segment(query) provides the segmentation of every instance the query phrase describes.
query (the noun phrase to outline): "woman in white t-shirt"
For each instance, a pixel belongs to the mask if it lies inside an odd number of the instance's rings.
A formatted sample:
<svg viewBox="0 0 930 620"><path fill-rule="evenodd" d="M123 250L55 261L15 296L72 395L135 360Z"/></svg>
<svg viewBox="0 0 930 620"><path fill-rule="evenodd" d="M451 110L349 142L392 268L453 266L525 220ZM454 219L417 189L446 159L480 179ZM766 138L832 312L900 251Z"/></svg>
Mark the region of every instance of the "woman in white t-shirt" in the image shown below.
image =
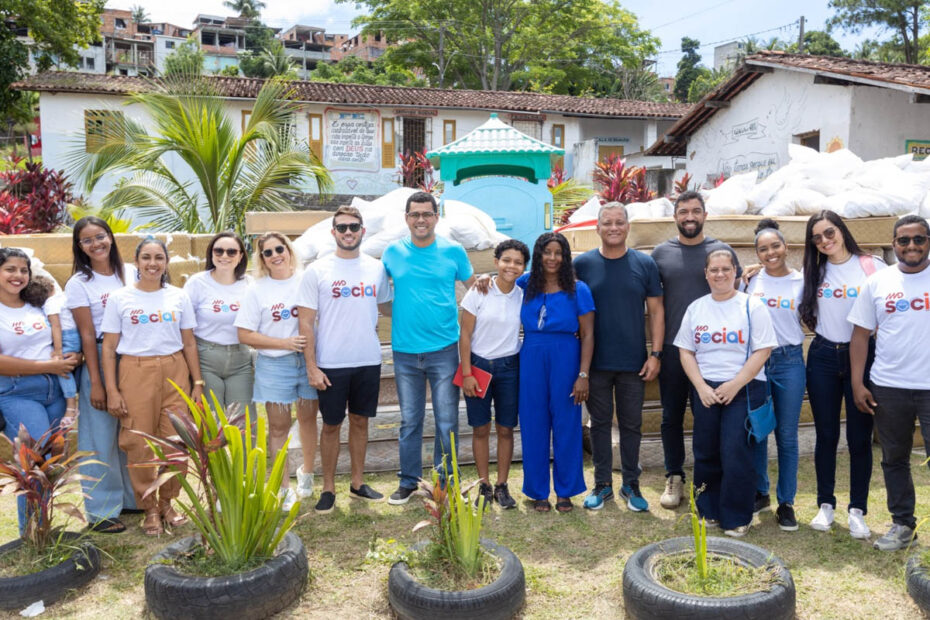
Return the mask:
<svg viewBox="0 0 930 620"><path fill-rule="evenodd" d="M473 452L480 481L479 491L488 507L496 500L501 507L507 509L515 508L516 504L509 492L507 483L514 445L514 429L518 423L519 389L520 315L524 292L515 282L523 273L530 258L529 247L517 240L511 239L497 245L494 260L498 274L491 282L487 293L481 293L475 288L470 289L460 303L462 308L459 348L468 421L473 430ZM494 407L497 442L497 477L495 486L491 487L489 473L489 444L492 400ZM473 367L491 374L492 378L484 394L473 372Z"/></svg>
<svg viewBox="0 0 930 620"><path fill-rule="evenodd" d="M318 402L316 390L310 386L303 351L307 339L299 334L298 305L300 277L297 271L297 257L287 237L277 232L268 232L256 238L254 263L260 276L249 288L235 322L241 342L258 350L255 368L253 401L265 402L269 428L269 449L272 459L285 444L291 424L291 405L296 402L297 416L304 464L297 469L298 486L296 494L289 486L287 476L282 481L283 502L282 510L289 511L296 501L310 497L313 492L313 465L316 451Z"/></svg>
<svg viewBox="0 0 930 620"><path fill-rule="evenodd" d="M76 221L72 235L73 273L65 285L66 307L70 309L80 336L85 365L80 377L77 426L78 430L78 450L94 452L93 462L82 466L82 472L90 479L81 481L86 518L92 530L103 533L118 533L126 530L119 518L121 512L137 510L125 457L118 444L119 421L107 412L107 398L100 359L103 336L101 326L105 307L110 294L135 279L135 269L124 265L113 234L108 224L100 218L88 216Z"/></svg>
<svg viewBox="0 0 930 620"><path fill-rule="evenodd" d="M26 303L22 295L32 276L30 260L24 251L14 248L0 248L0 413L5 426L3 430L11 440L16 437L21 424L35 440L58 424L65 411L65 402L57 375L73 371L79 362L79 354L68 354L59 359L53 357L52 335L46 316L41 308ZM20 497L18 501L20 529L25 525L25 497Z"/></svg>
<svg viewBox="0 0 930 620"><path fill-rule="evenodd" d="M225 408L235 403L242 407L249 406L251 413L256 412L251 404L254 374L251 349L239 341L238 331L234 324L252 279L246 273L248 258L244 243L233 232L222 232L212 238L206 249L206 269L190 277L184 287L195 311L197 325L194 329L208 402L212 403L211 391Z"/></svg>
<svg viewBox="0 0 930 620"><path fill-rule="evenodd" d="M812 529L827 531L832 527L836 505L835 486L836 453L841 429L840 410L845 399L846 435L850 458L850 500L848 506L849 531L853 538L868 539L871 532L865 521L872 468L872 416L859 410L855 405L850 374L849 347L853 326L847 318L867 277L885 266L884 261L861 250L840 216L831 211L822 211L809 219L806 228L804 262L804 285L799 311L802 322L816 334L808 350L807 367L807 389L816 431L815 455L818 513L811 522ZM874 353L874 339L871 339L865 373L867 379Z"/></svg>
<svg viewBox="0 0 930 620"><path fill-rule="evenodd" d="M729 250L715 250L706 256L705 273L711 292L691 303L687 309L674 343L679 349L682 366L692 384L691 402L693 418L694 487L706 486L697 499L698 510L710 525L719 525L731 537L741 537L747 533L752 522L755 491L754 442L749 439L745 426L749 409L760 407L767 396L766 376L763 367L777 341L770 316L762 302L734 289L737 270L733 255Z"/></svg>
<svg viewBox="0 0 930 620"><path fill-rule="evenodd" d="M776 518L780 528L786 531L796 531L798 527L793 505L796 494L799 452L798 443L798 428L800 412L805 392L806 376L803 353L804 332L801 326L798 310L803 284L803 274L787 266L787 245L776 221L763 218L756 227L755 249L763 269L750 279L746 288L747 293L763 302L771 316L778 344L766 362L765 371L771 389L776 420L775 436L778 454L778 479L776 493L778 504ZM755 513L770 506L768 466L768 441L756 444L755 460L757 477Z"/></svg>
<svg viewBox="0 0 930 620"><path fill-rule="evenodd" d="M164 438L176 433L168 415L189 416L187 406L181 394L170 382L197 401L202 396L203 385L193 328L196 324L194 312L188 297L181 289L168 284L168 253L164 243L150 236L137 246L135 259L139 280L112 293L107 302L101 327L104 336L102 358L109 413L120 420L119 447L127 453L130 475L138 506L146 512L142 527L144 534L152 536L162 533L165 528L183 524L187 520L173 508L171 502L181 491L177 476L166 482L147 497L142 497L157 479L157 468L137 466L153 458L152 450L140 432ZM120 355L118 372L116 355Z"/></svg>

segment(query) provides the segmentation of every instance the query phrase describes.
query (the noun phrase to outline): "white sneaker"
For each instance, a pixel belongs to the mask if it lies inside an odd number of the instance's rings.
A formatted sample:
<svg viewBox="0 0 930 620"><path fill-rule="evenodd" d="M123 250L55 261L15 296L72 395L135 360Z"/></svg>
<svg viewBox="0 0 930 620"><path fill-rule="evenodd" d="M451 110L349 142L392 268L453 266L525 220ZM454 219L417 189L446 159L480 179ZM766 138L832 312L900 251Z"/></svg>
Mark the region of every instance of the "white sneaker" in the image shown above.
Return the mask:
<svg viewBox="0 0 930 620"><path fill-rule="evenodd" d="M679 475L672 475L667 477L665 489L660 498L660 505L664 508L674 510L680 505L683 495L683 478Z"/></svg>
<svg viewBox="0 0 930 620"><path fill-rule="evenodd" d="M299 500L296 494L292 488L288 488L283 492L284 496L284 499L281 510L284 512L289 512L291 509Z"/></svg>
<svg viewBox="0 0 930 620"><path fill-rule="evenodd" d="M297 488L296 493L298 498L303 499L309 498L313 495L314 485L314 473L303 473L303 465L296 470L297 484Z"/></svg>
<svg viewBox="0 0 930 620"><path fill-rule="evenodd" d="M829 531L831 528L834 521L834 509L830 504L826 503L820 505L818 513L810 523L811 528L818 531Z"/></svg>
<svg viewBox="0 0 930 620"><path fill-rule="evenodd" d="M746 524L729 530L725 530L724 534L731 537L736 538L740 538L745 536L749 531L751 527L751 524Z"/></svg>
<svg viewBox="0 0 930 620"><path fill-rule="evenodd" d="M853 539L870 539L871 531L865 522L863 513L860 509L854 508L849 509L848 522L850 534Z"/></svg>

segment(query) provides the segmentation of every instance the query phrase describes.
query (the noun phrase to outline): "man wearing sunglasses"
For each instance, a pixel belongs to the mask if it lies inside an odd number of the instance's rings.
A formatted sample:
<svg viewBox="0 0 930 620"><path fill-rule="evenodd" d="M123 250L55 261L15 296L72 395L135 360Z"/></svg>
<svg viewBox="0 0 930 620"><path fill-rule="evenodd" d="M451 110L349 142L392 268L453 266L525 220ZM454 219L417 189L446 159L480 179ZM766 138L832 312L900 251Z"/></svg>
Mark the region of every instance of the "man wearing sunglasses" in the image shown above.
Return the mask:
<svg viewBox="0 0 930 620"><path fill-rule="evenodd" d="M337 247L335 253L316 260L304 271L298 296L300 332L308 340L304 350L309 383L317 390L323 423L320 438L320 454L323 473L323 488L315 510L319 513L331 513L335 504L335 474L340 448L340 429L348 409L351 471L350 497L370 501L380 501L384 496L364 483L363 476L368 438L368 420L375 416L378 404L381 373L381 350L377 331L378 311L390 316L392 293L385 269L377 259L361 254L359 249L365 232L361 213L353 207L339 206L333 218L333 234Z"/></svg>
<svg viewBox="0 0 930 620"><path fill-rule="evenodd" d="M898 268L881 269L868 278L848 318L854 326L850 347L850 371L855 402L859 410L874 415L874 423L882 448L882 466L886 488L888 508L892 515L892 527L873 544L877 550L892 551L909 547L916 542L915 493L910 467L915 420L919 421L926 452L930 455L930 347L930 247L930 227L925 219L916 215L906 215L895 223L892 239ZM863 381L870 335L877 329L876 351L867 386Z"/></svg>
<svg viewBox="0 0 930 620"><path fill-rule="evenodd" d="M382 256L382 261L393 280L395 296L393 304L392 343L395 378L401 412L399 487L388 499L389 504L400 505L408 501L422 475L422 440L426 398L426 384L429 383L435 427L434 466L440 468L444 454L451 456L450 432L458 435L459 389L451 383L459 363L458 352L459 328L455 281L463 281L468 289L474 282L473 269L463 247L434 233L439 215L436 199L427 192L415 192L406 201L405 217L411 235L388 245Z"/></svg>

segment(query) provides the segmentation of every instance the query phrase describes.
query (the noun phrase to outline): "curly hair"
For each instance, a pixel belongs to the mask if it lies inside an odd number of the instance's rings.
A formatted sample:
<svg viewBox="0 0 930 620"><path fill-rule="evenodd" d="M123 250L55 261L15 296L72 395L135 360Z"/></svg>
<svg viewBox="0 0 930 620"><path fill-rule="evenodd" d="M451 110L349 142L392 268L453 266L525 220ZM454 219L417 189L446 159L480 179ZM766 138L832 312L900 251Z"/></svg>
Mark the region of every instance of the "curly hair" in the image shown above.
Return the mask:
<svg viewBox="0 0 930 620"><path fill-rule="evenodd" d="M45 303L55 292L55 283L49 278L39 275L34 275L30 280L26 287L21 291L20 296L23 301L38 308L42 308Z"/></svg>
<svg viewBox="0 0 930 620"><path fill-rule="evenodd" d="M565 237L559 233L549 232L539 236L534 245L532 256L531 270L524 297L524 304L543 292L545 288L545 277L542 263L544 250L549 243L555 242L559 244L562 259L558 273L558 283L561 290L573 296L575 292L575 276L572 265L570 245Z"/></svg>

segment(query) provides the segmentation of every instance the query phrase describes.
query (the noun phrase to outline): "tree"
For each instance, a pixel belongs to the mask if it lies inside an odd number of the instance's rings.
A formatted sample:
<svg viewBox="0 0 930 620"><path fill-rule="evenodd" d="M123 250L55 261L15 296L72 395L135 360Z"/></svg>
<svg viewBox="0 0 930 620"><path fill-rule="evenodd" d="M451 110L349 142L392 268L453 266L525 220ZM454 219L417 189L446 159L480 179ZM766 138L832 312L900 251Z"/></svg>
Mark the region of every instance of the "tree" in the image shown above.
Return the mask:
<svg viewBox="0 0 930 620"><path fill-rule="evenodd" d="M227 65L218 70L214 71L214 75L230 77L240 77L240 71L238 65Z"/></svg>
<svg viewBox="0 0 930 620"><path fill-rule="evenodd" d="M260 55L261 63L265 77L279 77L287 79L294 79L298 76L296 70L286 53L283 43L275 39L269 47L264 48Z"/></svg>
<svg viewBox="0 0 930 620"><path fill-rule="evenodd" d="M732 71L726 68L710 70L703 67L699 67L700 74L694 79L689 88L687 101L690 103L696 103L733 75Z"/></svg>
<svg viewBox="0 0 930 620"><path fill-rule="evenodd" d="M225 101L210 79L168 78L129 96L129 102L141 106L151 119L153 133L136 120L128 118L121 124L106 128L101 149L89 154L81 146L70 156L88 193L107 174L128 174L102 200L102 208L126 207L152 219L157 230L181 230L193 233L206 233L232 229L243 235L245 211L270 211L290 209L289 196L298 192L294 186L313 181L321 194L332 188L329 174L305 141L297 143L291 122L299 114L299 104L293 100L293 91L282 80L268 80L257 95L245 128L240 132L238 122L227 113Z"/></svg>
<svg viewBox="0 0 930 620"><path fill-rule="evenodd" d="M644 67L632 68L620 67L615 74L609 77L609 83L602 84L595 92L600 95L632 100L663 102L668 101L669 97L653 71Z"/></svg>
<svg viewBox="0 0 930 620"><path fill-rule="evenodd" d="M236 11L239 16L245 18L254 19L258 18L262 9L266 8L266 4L258 0L225 0L222 4L226 7Z"/></svg>
<svg viewBox="0 0 930 620"><path fill-rule="evenodd" d="M418 68L436 85L442 76L443 87L451 83L461 87L494 90L528 89L562 93L589 92L593 78L619 66L637 66L657 48L658 40L640 28L634 15L611 0L419 0L362 0L358 4L369 8L369 13L354 22L363 26L362 33L370 35L381 33L397 46L390 57L392 66L405 69Z"/></svg>
<svg viewBox="0 0 930 620"><path fill-rule="evenodd" d="M390 86L426 86L425 80L416 76L412 71L399 69L389 66L384 60L384 56L380 57L370 64L355 56L346 56L335 63L319 63L310 76L310 81L367 84Z"/></svg>
<svg viewBox="0 0 930 620"><path fill-rule="evenodd" d="M196 76L201 74L203 70L204 58L204 54L195 35L190 35L185 42L177 46L165 59L165 64L164 73L167 75L177 75Z"/></svg>
<svg viewBox="0 0 930 620"><path fill-rule="evenodd" d="M804 53L812 55L842 57L846 57L847 54L836 40L827 32L813 30L805 32L804 37ZM791 53L799 53L798 45L795 41L785 49Z"/></svg>
<svg viewBox="0 0 930 620"><path fill-rule="evenodd" d="M692 82L700 76L702 67L698 67L702 57L697 51L700 47L699 40L683 37L681 41L681 48L683 55L677 64L678 71L676 75L676 81L674 93L677 100L683 102L688 101L689 90Z"/></svg>
<svg viewBox="0 0 930 620"><path fill-rule="evenodd" d="M894 36L891 40L881 42L871 39L867 39L861 42L852 53L853 58L878 62L893 63L905 63L902 42Z"/></svg>
<svg viewBox="0 0 930 620"><path fill-rule="evenodd" d="M132 21L138 24L145 23L149 21L149 16L146 10L143 6L139 5L135 5L130 8L132 15Z"/></svg>
<svg viewBox="0 0 930 620"><path fill-rule="evenodd" d="M919 62L920 52L920 23L925 17L921 12L927 8L927 0L830 0L829 6L837 12L827 23L829 32L835 27L855 33L869 27L877 27L891 31L900 42L903 50L905 62L915 64Z"/></svg>

